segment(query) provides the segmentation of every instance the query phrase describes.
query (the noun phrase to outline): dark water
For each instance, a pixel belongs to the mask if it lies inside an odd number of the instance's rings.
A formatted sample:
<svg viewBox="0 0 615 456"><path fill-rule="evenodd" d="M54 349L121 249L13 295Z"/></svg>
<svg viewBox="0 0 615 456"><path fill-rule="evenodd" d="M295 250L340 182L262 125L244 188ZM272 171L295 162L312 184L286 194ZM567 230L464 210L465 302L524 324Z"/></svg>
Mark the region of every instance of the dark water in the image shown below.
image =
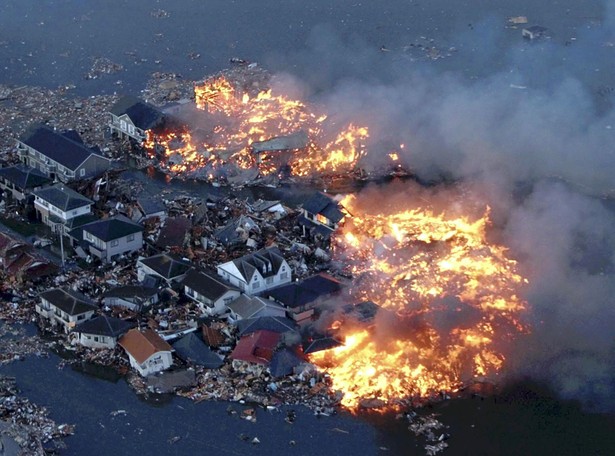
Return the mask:
<svg viewBox="0 0 615 456"><path fill-rule="evenodd" d="M561 68L541 67L541 57L551 64L560 57L520 46L520 32L503 29L507 16L527 15L531 22L547 26L554 32L553 42L559 45L590 30L602 20L605 3L595 0L502 1L399 0L384 2L349 0L330 1L178 0L111 0L100 3L89 0L3 0L0 4L0 84L55 86L75 84L75 94L138 93L153 71L178 72L188 78L199 78L228 66L228 59L235 56L260 62L271 70L289 72L310 83L315 90L323 90L346 78L385 79L414 64L399 50L408 44L430 40L441 49L457 48L450 57L434 62L419 62L439 72L454 72L470 79L485 78L510 66L512 74L525 70L538 79L560 74ZM68 455L95 454L257 454L336 455L359 454L423 454L417 441L407 430L405 424L388 416L340 416L318 419L302 408L294 426L284 422L284 414L259 411L257 424L226 414L227 403L199 403L170 397L159 403L141 401L122 380L115 382L57 366L59 358L31 359L0 368L0 373L15 376L26 397L49 408L55 421L77 423L77 434L68 440ZM551 393L534 384L520 384L510 388L501 399L451 400L435 407L452 437L448 455L547 455L615 454L615 423L613 417L583 413L575 404L556 401ZM566 70L591 86L611 80L613 58L586 59L581 50L561 58ZM243 190L249 196L292 201L308 189L286 188ZM123 71L89 80L84 79L95 58L105 57L124 66ZM193 194L222 191L190 182L172 184ZM238 438L240 434L261 439L261 445L251 445ZM111 411L126 409L127 416L110 416ZM610 47L596 46L595 53L609 52ZM159 190L163 181L158 177L152 187ZM165 10L169 17L155 17L158 10ZM181 437L175 444L168 443L173 437ZM393 52L379 52L382 45ZM140 173L128 177L143 180Z"/></svg>

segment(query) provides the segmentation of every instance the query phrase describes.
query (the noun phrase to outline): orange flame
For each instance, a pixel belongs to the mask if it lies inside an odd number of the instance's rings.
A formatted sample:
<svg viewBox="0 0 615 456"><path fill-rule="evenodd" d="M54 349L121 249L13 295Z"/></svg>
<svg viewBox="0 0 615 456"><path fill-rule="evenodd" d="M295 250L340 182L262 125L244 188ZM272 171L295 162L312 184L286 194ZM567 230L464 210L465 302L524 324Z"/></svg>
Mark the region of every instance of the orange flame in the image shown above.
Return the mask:
<svg viewBox="0 0 615 456"><path fill-rule="evenodd" d="M355 281L351 291L356 301L370 300L395 316L393 325L377 319L375 327L369 331L363 327L349 326L340 328L346 344L331 350L310 354L310 360L331 375L332 389L344 392L342 404L354 410L366 399L376 399L389 406L414 397L423 398L443 392L455 391L469 378L498 375L506 359L499 345L526 329L518 320L527 305L518 296L518 289L527 281L516 272L516 262L506 256L506 248L488 243L486 236L489 211L475 221L463 216L451 216L422 209L396 211L366 210L355 197L348 197L342 202L353 216L346 221L335 240L335 254L349 262ZM450 319L452 327L443 332L438 326ZM471 315L455 322L455 314Z"/></svg>

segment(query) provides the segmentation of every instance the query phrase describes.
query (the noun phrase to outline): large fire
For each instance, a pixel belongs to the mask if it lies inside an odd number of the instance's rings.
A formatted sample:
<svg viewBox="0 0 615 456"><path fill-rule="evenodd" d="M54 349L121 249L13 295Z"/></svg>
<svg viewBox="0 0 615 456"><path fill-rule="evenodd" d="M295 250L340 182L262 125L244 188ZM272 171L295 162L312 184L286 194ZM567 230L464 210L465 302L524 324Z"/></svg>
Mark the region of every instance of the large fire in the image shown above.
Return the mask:
<svg viewBox="0 0 615 456"><path fill-rule="evenodd" d="M292 175L305 176L316 174L335 174L353 171L363 153L363 144L368 135L367 128L349 124L336 132L334 122L329 122L326 114L316 112L302 101L277 93L270 89L251 94L237 88L224 76L207 79L203 84L195 86L195 99L197 108L201 110L212 126L197 139L195 133L187 130L165 134L150 134L144 146L152 152L161 151L167 157L166 166L171 172L182 173L199 170L204 178L216 178L225 164L223 173L231 173L235 170L258 169L260 175L266 175L283 170Z"/></svg>
<svg viewBox="0 0 615 456"><path fill-rule="evenodd" d="M333 389L344 393L342 404L354 410L367 399L386 405L393 405L407 399L435 396L444 392L455 392L466 380L491 378L500 371L505 359L501 347L518 332L526 331L519 318L526 305L518 296L518 290L526 280L517 273L515 261L507 257L505 247L488 243L486 231L489 221L488 210L474 219L451 213L437 213L428 209L391 209L381 202L376 209L363 207L359 199L348 197L342 202L353 216L345 224L336 238L335 253L350 265L354 278L352 293L355 302L370 300L384 309L373 326L345 324L341 328L345 344L331 350L312 354L310 359L330 375Z"/></svg>

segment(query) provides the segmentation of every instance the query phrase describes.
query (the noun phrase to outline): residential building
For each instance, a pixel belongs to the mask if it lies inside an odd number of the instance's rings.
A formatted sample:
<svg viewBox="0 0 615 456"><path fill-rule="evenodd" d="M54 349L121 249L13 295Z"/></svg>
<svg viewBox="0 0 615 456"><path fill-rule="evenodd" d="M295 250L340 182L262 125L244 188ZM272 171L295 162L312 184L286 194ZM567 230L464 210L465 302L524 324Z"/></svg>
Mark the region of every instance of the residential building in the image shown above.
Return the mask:
<svg viewBox="0 0 615 456"><path fill-rule="evenodd" d="M324 298L337 294L341 291L342 287L341 283L333 277L325 273L319 273L300 282L295 282L273 289L267 291L265 295L274 300L282 304L286 307L291 318L301 325L310 321L314 315L316 305Z"/></svg>
<svg viewBox="0 0 615 456"><path fill-rule="evenodd" d="M118 340L118 344L125 350L129 358L130 364L140 375L144 377L169 368L172 364L172 347L158 335L155 331L148 329L141 331L137 329L131 329Z"/></svg>
<svg viewBox="0 0 615 456"><path fill-rule="evenodd" d="M90 148L85 145L77 132L73 130L60 132L46 125L32 125L27 131L17 142L17 149L23 163L28 166L37 169L53 180L64 182L95 177L103 173L110 168L111 161L101 155L99 148Z"/></svg>
<svg viewBox="0 0 615 456"><path fill-rule="evenodd" d="M199 365L209 369L217 369L223 365L223 358L211 350L197 334L193 333L189 333L172 344L177 356L186 362L196 365Z"/></svg>
<svg viewBox="0 0 615 456"><path fill-rule="evenodd" d="M35 199L34 204L37 214L38 219L51 228L53 232L67 234L66 224L70 220L83 215L90 214L93 201L80 194L63 184L59 183L52 186L40 189L34 192Z"/></svg>
<svg viewBox="0 0 615 456"><path fill-rule="evenodd" d="M157 129L164 125L165 119L165 115L156 107L151 104L137 98L130 96L124 96L112 107L109 113L109 126L111 133L116 134L121 137L129 137L140 143L144 141L147 137L147 131Z"/></svg>
<svg viewBox="0 0 615 456"><path fill-rule="evenodd" d="M140 225L123 216L116 216L110 218L96 221L83 225L77 228L70 233L71 237L78 239L81 245L92 255L104 262L108 262L123 254L128 254L142 249L143 245L143 227Z"/></svg>
<svg viewBox="0 0 615 456"><path fill-rule="evenodd" d="M104 315L102 315L86 321L78 325L74 328L73 333L77 335L77 340L80 345L92 348L106 348L111 349L115 348L118 338L125 334L128 330L135 326L134 324L118 318L109 317Z"/></svg>
<svg viewBox="0 0 615 456"><path fill-rule="evenodd" d="M50 321L53 326L58 325L62 326L66 334L78 324L92 318L97 308L93 301L81 294L72 290L67 290L56 288L44 292L39 295L41 302L35 306L35 310L42 318Z"/></svg>
<svg viewBox="0 0 615 456"><path fill-rule="evenodd" d="M15 238L5 233L0 232L0 271L5 280L16 280L21 282L55 274L59 268L56 265L44 257L32 251L32 245L24 241Z"/></svg>
<svg viewBox="0 0 615 456"><path fill-rule="evenodd" d="M147 275L159 279L170 286L174 283L180 283L192 267L190 262L177 256L165 253L145 258L140 258L137 263L137 276L139 281L143 282Z"/></svg>
<svg viewBox="0 0 615 456"><path fill-rule="evenodd" d="M240 296L230 303L227 306L230 312L228 319L231 323L246 319L250 319L269 316L270 317L286 317L286 309L281 305L272 300L246 295L245 294Z"/></svg>
<svg viewBox="0 0 615 456"><path fill-rule="evenodd" d="M328 238L344 219L345 215L340 205L332 198L324 193L318 192L311 197L302 205L301 212L298 222L304 228L304 234L319 234L326 238Z"/></svg>
<svg viewBox="0 0 615 456"><path fill-rule="evenodd" d="M186 275L182 282L185 294L190 298L197 302L201 311L207 315L220 315L227 311L227 305L240 296L241 292L234 286L220 278L206 272L192 269Z"/></svg>
<svg viewBox="0 0 615 456"><path fill-rule="evenodd" d="M131 215L133 220L139 223L143 223L146 220L156 218L161 222L164 222L167 216L167 210L165 205L160 201L149 198L138 198Z"/></svg>
<svg viewBox="0 0 615 456"><path fill-rule="evenodd" d="M34 198L31 193L46 185L50 184L52 180L39 170L27 166L22 164L4 168L0 168L0 188L3 192L3 199L13 200L23 204L34 202Z"/></svg>
<svg viewBox="0 0 615 456"><path fill-rule="evenodd" d="M103 304L109 307L120 306L138 312L145 310L159 302L159 295L157 289L138 285L127 285L114 288L103 293Z"/></svg>
<svg viewBox="0 0 615 456"><path fill-rule="evenodd" d="M280 340L281 334L265 330L260 330L244 336L240 338L230 356L234 365L237 362L243 362L259 364L268 364L271 360Z"/></svg>
<svg viewBox="0 0 615 456"><path fill-rule="evenodd" d="M277 247L269 247L222 264L217 267L217 273L223 278L246 293L251 295L261 293L269 289L291 282L291 270L288 264Z"/></svg>

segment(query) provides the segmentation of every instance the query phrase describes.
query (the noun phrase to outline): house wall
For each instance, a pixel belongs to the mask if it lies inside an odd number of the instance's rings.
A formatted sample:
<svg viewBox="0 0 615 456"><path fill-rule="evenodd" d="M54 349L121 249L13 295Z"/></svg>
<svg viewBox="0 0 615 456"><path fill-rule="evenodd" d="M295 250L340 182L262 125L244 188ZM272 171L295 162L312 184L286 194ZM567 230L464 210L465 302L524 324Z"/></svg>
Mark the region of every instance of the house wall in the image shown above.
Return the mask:
<svg viewBox="0 0 615 456"><path fill-rule="evenodd" d="M82 333L78 333L79 335L78 342L82 345L87 347L96 348L108 348L112 349L116 347L117 339L113 337Z"/></svg>
<svg viewBox="0 0 615 456"><path fill-rule="evenodd" d="M67 334L76 325L92 318L94 314L94 309L81 314L74 315L70 315L58 308L50 302L45 299L41 298L41 303L35 308L38 314L42 317L49 320L54 325L58 324L62 326Z"/></svg>
<svg viewBox="0 0 615 456"><path fill-rule="evenodd" d="M91 154L77 169L75 173L75 178L78 179L89 178L97 176L107 171L110 167L110 161L106 158L99 156L95 154Z"/></svg>
<svg viewBox="0 0 615 456"><path fill-rule="evenodd" d="M211 300L187 286L184 286L184 291L187 296L197 302L202 313L208 315L219 315L224 313L227 309L226 305L241 295L240 291L235 290L230 290L223 294L221 297L214 301Z"/></svg>
<svg viewBox="0 0 615 456"><path fill-rule="evenodd" d="M38 196L35 196L35 209L40 212L42 216L44 215L48 216L53 214L64 222L76 217L87 214L91 213L91 203L66 212L55 206L46 201ZM43 217L43 223L45 220Z"/></svg>
<svg viewBox="0 0 615 456"><path fill-rule="evenodd" d="M105 242L84 230L83 233L84 239L93 245L96 249L90 249L90 253L104 261L111 261L113 257L139 250L143 247L143 236L142 232L138 232L113 241Z"/></svg>
<svg viewBox="0 0 615 456"><path fill-rule="evenodd" d="M127 114L121 116L117 116L111 113L110 114L111 118L110 121L109 126L112 132L116 132L122 136L128 136L134 139L139 142L141 142L146 139L146 132L140 128L136 127Z"/></svg>
<svg viewBox="0 0 615 456"><path fill-rule="evenodd" d="M137 311L140 311L142 307L148 307L154 304L158 303L159 299L158 295L155 295L146 302L145 301L141 307L141 305L126 299L119 297L107 297L103 298L103 304L110 307L115 306L125 307L126 308Z"/></svg>
<svg viewBox="0 0 615 456"><path fill-rule="evenodd" d="M26 192L21 189L17 187L12 183L0 177L0 189L4 190L6 196L8 194L14 200L21 202L25 200L26 196Z"/></svg>
<svg viewBox="0 0 615 456"><path fill-rule="evenodd" d="M249 295L259 294L264 291L290 282L292 277L291 270L287 262L283 261L277 274L264 279L259 271L255 271L250 283L246 283L245 279L239 274L237 269L233 262L228 262L218 266L217 269L218 274L232 284L236 286Z"/></svg>
<svg viewBox="0 0 615 456"><path fill-rule="evenodd" d="M138 371L140 375L144 377L169 368L172 364L172 357L171 352L163 351L154 354L142 364L139 364L129 353L129 358L131 366Z"/></svg>

